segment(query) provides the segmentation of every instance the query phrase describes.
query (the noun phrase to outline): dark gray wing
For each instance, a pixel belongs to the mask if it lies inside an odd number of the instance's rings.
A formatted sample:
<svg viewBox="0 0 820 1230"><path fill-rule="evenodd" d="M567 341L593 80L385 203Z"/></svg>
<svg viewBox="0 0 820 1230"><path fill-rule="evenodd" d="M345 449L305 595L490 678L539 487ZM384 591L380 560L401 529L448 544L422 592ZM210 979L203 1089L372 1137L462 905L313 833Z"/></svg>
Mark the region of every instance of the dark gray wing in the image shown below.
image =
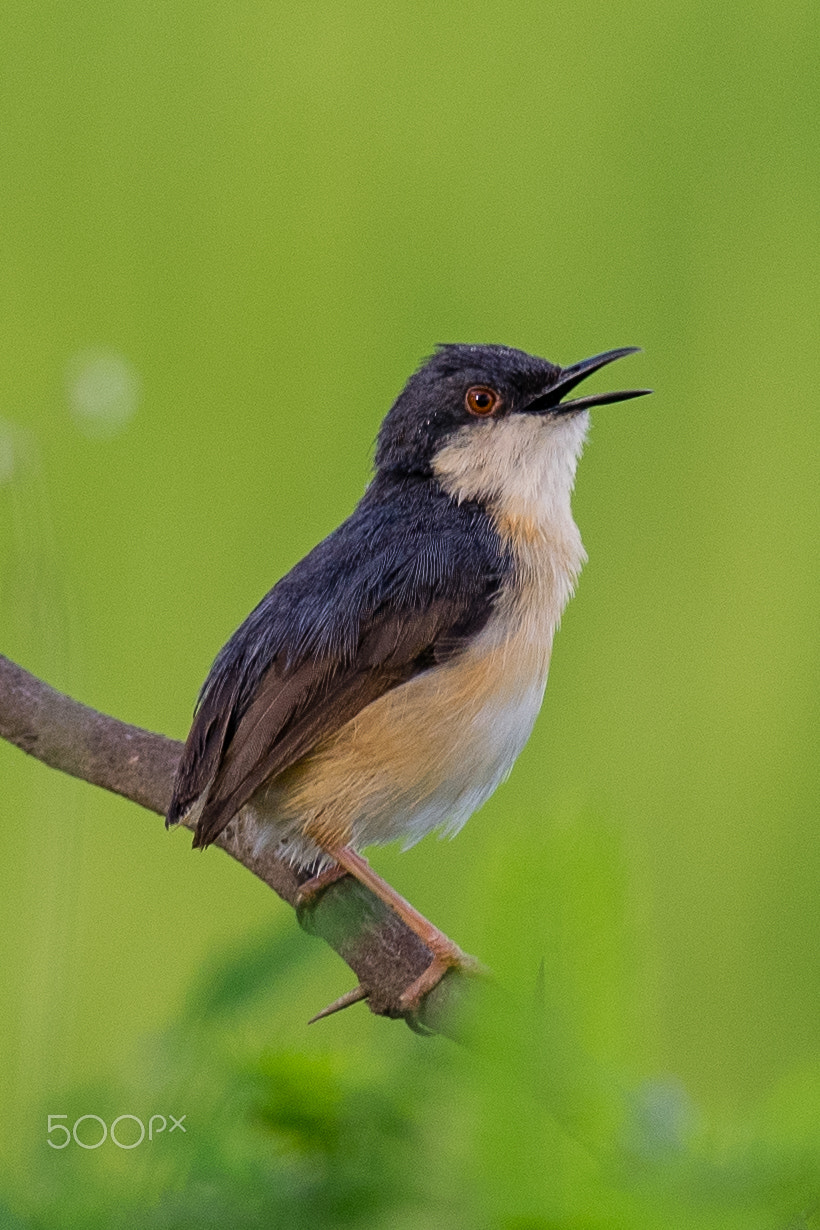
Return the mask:
<svg viewBox="0 0 820 1230"><path fill-rule="evenodd" d="M210 844L260 786L289 767L381 695L456 652L484 625L509 564L488 518L476 505L456 505L431 483L406 482L403 491L379 488L377 479L351 518L276 585L221 651L206 682L179 767L167 823L180 821L196 802L200 804L194 845Z"/></svg>

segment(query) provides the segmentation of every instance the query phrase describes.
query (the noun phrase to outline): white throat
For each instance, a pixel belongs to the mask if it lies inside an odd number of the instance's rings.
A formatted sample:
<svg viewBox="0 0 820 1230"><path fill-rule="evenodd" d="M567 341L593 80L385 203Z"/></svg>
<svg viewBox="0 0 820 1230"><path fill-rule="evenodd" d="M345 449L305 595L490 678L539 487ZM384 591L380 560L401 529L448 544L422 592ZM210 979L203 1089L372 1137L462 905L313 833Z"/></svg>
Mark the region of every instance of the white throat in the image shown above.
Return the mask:
<svg viewBox="0 0 820 1230"><path fill-rule="evenodd" d="M444 490L459 501L476 500L486 506L504 539L544 537L577 556L576 574L584 559L580 538L571 514L571 498L577 466L588 430L589 416L585 411L565 419L523 414L466 426L434 458L433 469Z"/></svg>

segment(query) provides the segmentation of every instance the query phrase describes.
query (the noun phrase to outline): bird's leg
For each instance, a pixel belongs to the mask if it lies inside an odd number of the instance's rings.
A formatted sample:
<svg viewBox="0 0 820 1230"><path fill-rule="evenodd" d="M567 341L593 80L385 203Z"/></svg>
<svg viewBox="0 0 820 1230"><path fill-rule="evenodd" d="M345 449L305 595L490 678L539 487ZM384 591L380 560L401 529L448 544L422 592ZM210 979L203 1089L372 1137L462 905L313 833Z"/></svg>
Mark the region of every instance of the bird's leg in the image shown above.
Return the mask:
<svg viewBox="0 0 820 1230"><path fill-rule="evenodd" d="M420 976L400 996L400 1008L409 1012L416 1010L424 996L437 985L448 969L456 967L475 973L481 968L476 959L466 954L452 941L431 923L371 868L368 861L348 846L329 851L339 867L353 876L368 888L396 914L432 953L432 961Z"/></svg>
<svg viewBox="0 0 820 1230"><path fill-rule="evenodd" d="M310 909L329 886L348 875L347 870L336 862L312 875L301 884L297 890L295 904L297 915L301 919L302 910ZM353 990L348 992L311 1018L308 1023L313 1024L319 1020L330 1016L368 997L369 993L359 984Z"/></svg>
<svg viewBox="0 0 820 1230"><path fill-rule="evenodd" d="M336 863L311 876L300 885L297 891L295 906L297 912L314 904L316 900L329 886L348 875L347 869Z"/></svg>

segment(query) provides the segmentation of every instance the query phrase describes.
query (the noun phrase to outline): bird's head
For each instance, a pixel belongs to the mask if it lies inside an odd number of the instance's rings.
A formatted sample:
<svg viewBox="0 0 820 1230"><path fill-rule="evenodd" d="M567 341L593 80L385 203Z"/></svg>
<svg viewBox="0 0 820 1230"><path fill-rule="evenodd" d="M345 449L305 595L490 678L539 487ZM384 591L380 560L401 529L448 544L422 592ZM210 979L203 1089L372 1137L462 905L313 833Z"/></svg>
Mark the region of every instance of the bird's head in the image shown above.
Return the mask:
<svg viewBox="0 0 820 1230"><path fill-rule="evenodd" d="M384 420L378 438L375 461L377 472L435 474L457 498L491 499L504 486L538 483L551 475L568 478L569 490L588 426L588 407L634 398L650 391L642 389L569 397L582 380L614 360L635 352L635 347L613 350L564 368L514 348L497 345L443 344L411 377Z"/></svg>
<svg viewBox="0 0 820 1230"><path fill-rule="evenodd" d="M381 425L375 459L377 470L431 471L435 456L458 437L465 439L470 435L500 439L523 422L559 438L584 436L587 408L633 398L650 392L644 389L603 393L568 399L570 393L587 377L618 358L637 352L636 346L613 350L564 368L522 351L501 345L444 344L412 375Z"/></svg>

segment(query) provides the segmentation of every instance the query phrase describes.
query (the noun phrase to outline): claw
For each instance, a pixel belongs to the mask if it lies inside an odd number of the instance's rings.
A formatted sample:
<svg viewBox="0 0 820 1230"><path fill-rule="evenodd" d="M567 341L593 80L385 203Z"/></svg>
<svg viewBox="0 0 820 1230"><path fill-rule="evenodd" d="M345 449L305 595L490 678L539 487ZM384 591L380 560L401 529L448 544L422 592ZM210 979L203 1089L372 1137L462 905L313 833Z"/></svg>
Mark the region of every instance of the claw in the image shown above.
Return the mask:
<svg viewBox="0 0 820 1230"><path fill-rule="evenodd" d="M295 908L298 914L305 910L313 907L326 888L349 874L345 869L337 865L333 865L304 881L299 887L296 894Z"/></svg>
<svg viewBox="0 0 820 1230"><path fill-rule="evenodd" d="M368 998L369 994L360 984L350 991L346 993L308 1020L308 1024L312 1024L319 1020L330 1016L360 1001Z"/></svg>
<svg viewBox="0 0 820 1230"><path fill-rule="evenodd" d="M442 979L451 968L459 969L468 974L479 974L487 971L477 959L463 952L452 942L443 937L446 942L438 944L433 952L433 959L423 972L401 995L399 1005L408 1020L408 1014L415 1013L419 1008L422 1000Z"/></svg>
<svg viewBox="0 0 820 1230"><path fill-rule="evenodd" d="M422 1024L410 1013L404 1017L405 1022L411 1030L413 1032L422 1037L430 1037L434 1036L434 1032Z"/></svg>

